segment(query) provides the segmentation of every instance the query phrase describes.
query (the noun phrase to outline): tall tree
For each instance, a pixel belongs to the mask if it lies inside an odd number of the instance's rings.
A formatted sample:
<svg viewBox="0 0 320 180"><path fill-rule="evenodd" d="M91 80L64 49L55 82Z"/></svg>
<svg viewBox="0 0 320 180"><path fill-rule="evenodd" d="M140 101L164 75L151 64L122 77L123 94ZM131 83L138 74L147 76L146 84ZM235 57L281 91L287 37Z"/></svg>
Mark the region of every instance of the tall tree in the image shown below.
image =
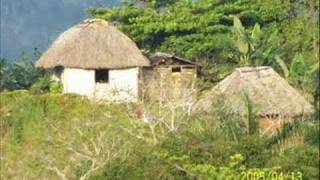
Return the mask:
<svg viewBox="0 0 320 180"><path fill-rule="evenodd" d="M260 24L260 29L262 36L259 44L255 46L255 54L253 57L261 61L260 65L269 65L274 66L280 72L284 64L290 64L294 55L291 51L300 52L306 54L312 59L318 56L315 50L319 45L318 35L316 27L319 23L314 11L318 13L318 8L314 0L272 0L268 1L256 0L180 0L173 1L155 0L127 0L123 6L111 9L103 8L93 8L89 10L92 16L114 22L122 30L132 38L145 53L152 53L155 51L164 51L185 57L201 63L205 66L211 77L217 77L216 80L220 79L238 65L239 59L239 54L234 53L234 41L237 37L232 33L233 25L233 18L238 17L242 23L245 33L251 32L256 23ZM276 62L282 60L284 61L281 66Z"/></svg>

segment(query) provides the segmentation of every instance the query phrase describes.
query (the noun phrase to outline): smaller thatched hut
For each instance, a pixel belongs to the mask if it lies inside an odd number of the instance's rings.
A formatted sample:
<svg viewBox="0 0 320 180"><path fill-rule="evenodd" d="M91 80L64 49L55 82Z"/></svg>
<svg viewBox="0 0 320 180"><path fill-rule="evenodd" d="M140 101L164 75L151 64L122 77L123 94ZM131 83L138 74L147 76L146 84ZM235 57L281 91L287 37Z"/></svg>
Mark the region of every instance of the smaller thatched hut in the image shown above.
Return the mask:
<svg viewBox="0 0 320 180"><path fill-rule="evenodd" d="M213 104L217 103L224 108L227 108L229 112L246 115L247 109L247 98L254 105L256 114L266 121L261 121L261 125L271 130L277 129L284 119L290 120L292 117L307 114L313 113L313 108L306 99L284 79L270 67L245 67L243 68L237 68L235 71L220 82L211 90L201 98L199 100L194 107L194 111L210 112Z"/></svg>
<svg viewBox="0 0 320 180"><path fill-rule="evenodd" d="M189 101L194 100L195 90L195 83L197 76L197 64L186 59L169 54L160 52L154 53L154 55L150 57L150 66L143 68L143 72L144 82L147 86L151 86L147 91L148 96L152 98L160 101L166 99L174 100L179 99L179 100L184 99L185 101Z"/></svg>
<svg viewBox="0 0 320 180"><path fill-rule="evenodd" d="M68 30L60 35L56 41L52 45L42 56L35 65L40 69L54 69L56 79L63 83L63 93L74 93L91 97L99 100L103 99L116 101L121 100L136 100L138 96L139 84L139 74L142 67L149 66L149 62L142 54L134 42L110 23L106 21L97 19L86 20L72 27Z"/></svg>

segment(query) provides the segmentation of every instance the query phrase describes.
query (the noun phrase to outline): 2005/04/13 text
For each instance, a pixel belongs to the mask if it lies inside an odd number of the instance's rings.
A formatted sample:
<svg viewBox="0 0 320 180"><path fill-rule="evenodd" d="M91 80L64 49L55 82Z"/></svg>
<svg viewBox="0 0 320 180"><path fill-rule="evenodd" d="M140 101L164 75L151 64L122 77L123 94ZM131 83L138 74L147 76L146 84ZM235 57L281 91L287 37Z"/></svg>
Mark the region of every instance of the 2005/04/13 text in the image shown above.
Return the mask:
<svg viewBox="0 0 320 180"><path fill-rule="evenodd" d="M287 173L272 171L267 172L261 171L245 171L241 172L241 180L302 180L303 178L303 174L300 172L299 171L295 172L287 172Z"/></svg>

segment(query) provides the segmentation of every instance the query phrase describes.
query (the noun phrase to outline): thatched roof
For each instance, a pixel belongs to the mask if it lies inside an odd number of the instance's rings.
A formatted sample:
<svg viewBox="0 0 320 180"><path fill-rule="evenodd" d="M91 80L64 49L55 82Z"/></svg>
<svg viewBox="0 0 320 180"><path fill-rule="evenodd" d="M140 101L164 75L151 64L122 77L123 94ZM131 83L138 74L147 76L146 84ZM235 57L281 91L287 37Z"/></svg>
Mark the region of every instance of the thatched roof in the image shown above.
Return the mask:
<svg viewBox="0 0 320 180"><path fill-rule="evenodd" d="M197 64L186 59L181 57L166 53L162 52L157 52L151 56L150 59L151 66L157 66L161 64L174 65L172 64L188 65L192 65L196 66Z"/></svg>
<svg viewBox="0 0 320 180"><path fill-rule="evenodd" d="M72 27L68 30L60 35L56 41L52 45L42 56L36 64L37 68L53 68L59 66L72 68L95 69L99 69L103 68L114 69L140 66L148 66L149 62L142 54L134 42L110 23L104 20L94 19L86 20L79 24Z"/></svg>
<svg viewBox="0 0 320 180"><path fill-rule="evenodd" d="M261 116L270 115L277 115L292 116L311 113L313 111L312 107L306 99L298 93L298 91L288 84L289 83L278 74L270 67L245 67L243 68L238 68L230 75L220 82L209 92L197 102L194 109L197 111L204 111L209 112L215 102L218 104L222 102L224 108L228 108L232 112L241 114L245 114L247 106L246 96L247 96L256 109L256 113Z"/></svg>

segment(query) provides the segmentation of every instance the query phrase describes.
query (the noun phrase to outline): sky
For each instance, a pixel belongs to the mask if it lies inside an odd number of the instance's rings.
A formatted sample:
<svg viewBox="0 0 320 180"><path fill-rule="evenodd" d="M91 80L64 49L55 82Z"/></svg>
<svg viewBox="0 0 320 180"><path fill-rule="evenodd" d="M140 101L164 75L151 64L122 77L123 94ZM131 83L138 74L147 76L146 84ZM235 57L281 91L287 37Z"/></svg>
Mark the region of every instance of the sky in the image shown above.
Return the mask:
<svg viewBox="0 0 320 180"><path fill-rule="evenodd" d="M21 57L23 51L33 52L36 47L39 52L44 52L57 37L61 33L68 29L70 27L89 17L85 10L90 7L112 7L118 5L118 0L0 0L0 58L5 58L13 62Z"/></svg>

